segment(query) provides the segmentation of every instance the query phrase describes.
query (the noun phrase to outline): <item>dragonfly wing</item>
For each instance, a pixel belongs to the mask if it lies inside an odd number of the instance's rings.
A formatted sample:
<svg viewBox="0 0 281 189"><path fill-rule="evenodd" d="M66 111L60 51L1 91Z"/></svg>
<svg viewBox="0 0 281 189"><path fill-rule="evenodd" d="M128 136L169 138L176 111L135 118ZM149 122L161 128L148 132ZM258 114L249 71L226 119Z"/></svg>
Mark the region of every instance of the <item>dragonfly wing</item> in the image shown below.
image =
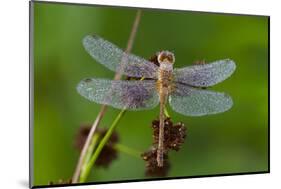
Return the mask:
<svg viewBox="0 0 281 189"><path fill-rule="evenodd" d="M93 78L83 79L78 85L77 88L78 93L87 99L96 103L109 105L116 108L121 109L125 108L132 110L137 110L150 109L155 107L159 103L159 99L157 91L155 89L155 81L153 80L134 81L114 80L99 79Z"/></svg>
<svg viewBox="0 0 281 189"><path fill-rule="evenodd" d="M201 116L211 114L215 114L227 111L228 110L232 107L233 103L231 97L224 93L209 91L211 90L206 90L198 89L182 84L177 83L175 89L175 90L169 97L169 102L171 106L176 112L189 116Z"/></svg>
<svg viewBox="0 0 281 189"><path fill-rule="evenodd" d="M231 74L235 71L236 67L235 62L229 59L224 59L226 60L220 60L207 64L198 65L190 66L174 70L174 75L175 81L193 86L202 87L208 87L216 84L222 81L231 76Z"/></svg>
<svg viewBox="0 0 281 189"><path fill-rule="evenodd" d="M111 70L131 77L137 77L142 78L140 77L151 78L156 78L156 75L158 68L155 64L135 55L126 53L121 49L115 45L108 41L96 35L92 36L88 35L83 40L83 44L86 50L93 58L106 67Z"/></svg>

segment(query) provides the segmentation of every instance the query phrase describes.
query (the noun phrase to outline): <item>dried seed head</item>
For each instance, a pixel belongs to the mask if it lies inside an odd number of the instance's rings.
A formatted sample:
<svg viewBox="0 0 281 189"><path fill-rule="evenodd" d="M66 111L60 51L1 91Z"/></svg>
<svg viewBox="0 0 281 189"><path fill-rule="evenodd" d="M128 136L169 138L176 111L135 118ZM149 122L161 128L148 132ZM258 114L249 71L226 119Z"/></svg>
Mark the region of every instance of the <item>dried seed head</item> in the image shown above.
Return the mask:
<svg viewBox="0 0 281 189"><path fill-rule="evenodd" d="M114 160L118 158L118 154L117 150L113 147L119 140L119 138L118 134L114 131L111 136L108 142L104 147L101 152L95 163L95 164L98 168L99 166L102 167L107 168L113 160ZM103 128L98 128L97 131L98 135L99 133L101 137L99 138L103 138L105 135L107 131L107 129Z"/></svg>
<svg viewBox="0 0 281 189"><path fill-rule="evenodd" d="M95 163L95 166L99 167L103 167L106 168L110 165L112 161L118 158L118 153L112 146L106 145L102 150L100 154Z"/></svg>
<svg viewBox="0 0 281 189"><path fill-rule="evenodd" d="M104 167L108 167L113 160L117 159L118 155L118 153L113 147L113 145L119 141L119 138L117 133L115 132L113 132L108 142L104 147L101 152L95 163L96 166ZM81 151L84 145L88 135L89 134L91 125L84 125L80 127L76 136L75 143L75 147L80 151ZM103 128L97 128L96 131L96 133L100 135L100 139L103 138L107 131L107 129ZM101 141L99 139L98 143Z"/></svg>
<svg viewBox="0 0 281 189"><path fill-rule="evenodd" d="M166 118L164 121L164 154L163 159L164 157L163 167L159 167L157 161L157 152L159 136L159 120L153 120L152 122L153 134L153 144L152 149L146 152L145 152L141 155L144 161L146 161L146 173L145 171L146 176L165 176L167 175L170 168L170 164L168 160L168 151L170 150L174 150L178 151L183 143L186 136L186 129L183 123L180 122L174 125L170 118Z"/></svg>
<svg viewBox="0 0 281 189"><path fill-rule="evenodd" d="M85 143L88 135L90 131L91 125L82 125L79 129L77 133L76 134L74 144L75 148L76 148L80 151L82 150Z"/></svg>
<svg viewBox="0 0 281 189"><path fill-rule="evenodd" d="M184 142L184 140L186 136L186 128L183 123L179 122L180 123L173 124L173 123L170 118L166 118L164 122L164 151L168 151L170 149L178 151ZM153 145L156 146L158 145L159 137L159 120L155 120L152 122L153 134Z"/></svg>
<svg viewBox="0 0 281 189"><path fill-rule="evenodd" d="M163 165L163 167L159 167L157 163L157 149L155 148L150 149L152 150L147 151L142 154L141 155L144 161L146 161L146 169L145 174L146 176L161 177L167 176L168 172L170 168L170 164L168 160L168 156L167 153L164 153L163 160L164 160Z"/></svg>

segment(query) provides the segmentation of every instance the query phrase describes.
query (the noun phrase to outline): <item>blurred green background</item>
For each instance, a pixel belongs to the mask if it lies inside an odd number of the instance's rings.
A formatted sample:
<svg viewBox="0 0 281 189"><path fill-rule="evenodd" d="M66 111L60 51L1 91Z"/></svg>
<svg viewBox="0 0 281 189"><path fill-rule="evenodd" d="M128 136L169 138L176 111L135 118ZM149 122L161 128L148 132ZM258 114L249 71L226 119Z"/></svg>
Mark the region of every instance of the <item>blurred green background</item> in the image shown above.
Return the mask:
<svg viewBox="0 0 281 189"><path fill-rule="evenodd" d="M238 173L264 171L268 171L268 28L268 17L235 15L153 10L145 9L143 13L132 52L140 56L148 58L159 50L170 50L174 52L176 57L175 67L181 67L191 65L198 60L214 61L219 59L230 58L236 62L237 68L232 77L212 88L214 90L223 91L231 95L234 101L234 106L230 111L216 115L200 117L186 117L169 110L173 120L184 122L188 128L187 137L181 151L169 153L171 168L168 176L192 176L228 173ZM81 42L82 38L88 34L97 34L125 49L137 9L42 3L34 3L34 124L34 185L46 185L50 181L54 181L71 178L77 162L79 154L74 147L74 137L81 124L93 122L100 109L100 105L87 101L76 92L76 86L81 79L88 77L113 78L114 74L91 58L84 49ZM159 108L152 110L126 113L117 128L120 138L120 143L141 151L147 150L152 145L152 138L151 121L158 116ZM121 153L108 169L98 168L94 169L88 181L107 181L135 179L144 179L145 163L141 158L137 158ZM108 127L119 111L109 107L107 112L100 127Z"/></svg>

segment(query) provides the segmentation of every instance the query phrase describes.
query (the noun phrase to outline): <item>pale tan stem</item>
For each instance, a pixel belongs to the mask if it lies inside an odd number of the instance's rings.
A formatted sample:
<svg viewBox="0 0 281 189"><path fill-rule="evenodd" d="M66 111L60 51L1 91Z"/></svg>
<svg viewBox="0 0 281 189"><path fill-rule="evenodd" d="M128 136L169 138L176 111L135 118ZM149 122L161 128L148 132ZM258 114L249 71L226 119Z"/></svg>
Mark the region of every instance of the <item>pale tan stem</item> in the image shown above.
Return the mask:
<svg viewBox="0 0 281 189"><path fill-rule="evenodd" d="M99 124L104 115L105 112L107 107L104 105L102 105L100 111L97 116L92 126L85 143L81 152L80 155L78 163L72 179L72 183L77 183L83 163L83 161L85 157L87 151L91 142L93 136L95 132L96 128Z"/></svg>
<svg viewBox="0 0 281 189"><path fill-rule="evenodd" d="M125 52L127 53L131 52L137 31L140 21L141 17L141 10L138 10L136 14L136 15L133 26L132 27L132 28L129 39L127 45ZM119 72L115 74L114 79L115 80L120 80L122 76L123 75Z"/></svg>
<svg viewBox="0 0 281 189"><path fill-rule="evenodd" d="M81 152L80 155L74 174L72 178L72 183L77 183L78 180L80 175L81 169L83 165L85 157L86 154L96 129L104 115L106 111L107 107L106 105L102 105L100 111L97 116L92 126L88 136ZM139 24L141 16L141 10L138 10L136 14L136 15L129 38L125 52L129 53L131 50L133 46L134 41ZM122 75L121 73L116 73L114 77L114 80L118 80L121 79Z"/></svg>

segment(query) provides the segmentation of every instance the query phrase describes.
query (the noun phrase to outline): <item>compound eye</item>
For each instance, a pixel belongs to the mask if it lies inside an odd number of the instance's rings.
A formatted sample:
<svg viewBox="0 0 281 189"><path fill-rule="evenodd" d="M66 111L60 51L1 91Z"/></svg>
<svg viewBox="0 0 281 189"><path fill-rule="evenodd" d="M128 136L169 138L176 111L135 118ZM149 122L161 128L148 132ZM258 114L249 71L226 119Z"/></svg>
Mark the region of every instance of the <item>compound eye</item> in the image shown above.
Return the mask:
<svg viewBox="0 0 281 189"><path fill-rule="evenodd" d="M166 56L162 53L161 52L158 56L158 62L161 63L164 61L165 57Z"/></svg>
<svg viewBox="0 0 281 189"><path fill-rule="evenodd" d="M163 54L160 54L159 57L159 61L162 62L163 62L164 58L163 60Z"/></svg>
<svg viewBox="0 0 281 189"><path fill-rule="evenodd" d="M167 57L169 61L169 62L173 63L174 62L174 58L171 54L167 56Z"/></svg>

